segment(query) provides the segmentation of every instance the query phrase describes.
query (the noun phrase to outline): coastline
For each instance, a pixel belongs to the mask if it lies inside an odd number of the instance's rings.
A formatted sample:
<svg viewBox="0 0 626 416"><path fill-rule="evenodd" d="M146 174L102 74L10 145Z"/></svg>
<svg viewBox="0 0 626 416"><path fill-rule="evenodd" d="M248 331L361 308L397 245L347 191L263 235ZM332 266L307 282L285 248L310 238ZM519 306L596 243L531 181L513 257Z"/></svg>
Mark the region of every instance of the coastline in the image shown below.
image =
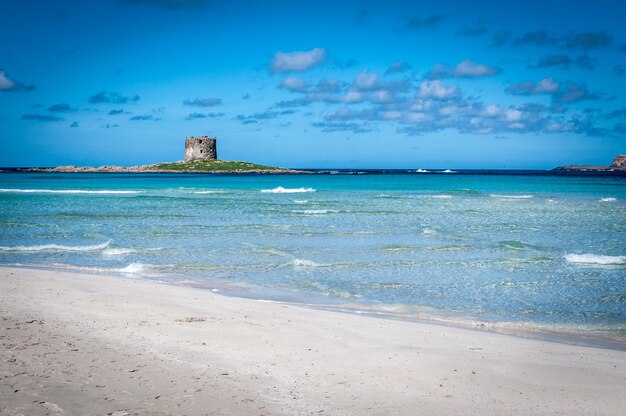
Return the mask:
<svg viewBox="0 0 626 416"><path fill-rule="evenodd" d="M294 305L223 296L205 290L119 277L32 269L0 267L0 307L3 315L2 350L3 369L1 398L8 406L7 414L37 414L57 407L69 413L91 408L92 413L147 414L187 414L201 412L212 414L414 414L418 408L421 414L460 413L513 414L615 414L626 405L624 370L626 366L626 351L585 347L426 323L411 322L299 307Z"/></svg>
<svg viewBox="0 0 626 416"><path fill-rule="evenodd" d="M553 325L525 322L499 321L481 320L475 317L459 315L450 315L428 306L416 304L405 305L401 304L379 305L352 302L340 297L294 291L273 287L262 286L249 282L214 279L197 279L192 277L173 273L163 274L137 274L133 272L122 272L116 269L104 269L96 267L81 267L58 264L20 264L0 264L0 268L66 273L79 276L90 276L137 280L160 285L193 289L211 293L217 296L261 302L277 303L290 306L341 314L349 314L367 317L455 328L465 330L494 333L507 336L586 347L626 351L626 337L608 329L570 327L562 325Z"/></svg>

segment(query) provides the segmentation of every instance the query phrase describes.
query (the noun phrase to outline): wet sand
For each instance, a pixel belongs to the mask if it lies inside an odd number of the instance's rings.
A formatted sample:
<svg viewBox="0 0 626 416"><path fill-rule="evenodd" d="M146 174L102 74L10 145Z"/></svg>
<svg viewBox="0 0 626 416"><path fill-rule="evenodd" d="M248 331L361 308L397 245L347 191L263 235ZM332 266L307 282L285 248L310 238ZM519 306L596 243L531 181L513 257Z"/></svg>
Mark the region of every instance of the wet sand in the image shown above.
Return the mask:
<svg viewBox="0 0 626 416"><path fill-rule="evenodd" d="M524 414L617 415L626 407L626 351L570 345L433 324L384 319L218 295L209 291L124 278L53 271L1 267L0 280L0 415L295 415L316 414L347 415Z"/></svg>

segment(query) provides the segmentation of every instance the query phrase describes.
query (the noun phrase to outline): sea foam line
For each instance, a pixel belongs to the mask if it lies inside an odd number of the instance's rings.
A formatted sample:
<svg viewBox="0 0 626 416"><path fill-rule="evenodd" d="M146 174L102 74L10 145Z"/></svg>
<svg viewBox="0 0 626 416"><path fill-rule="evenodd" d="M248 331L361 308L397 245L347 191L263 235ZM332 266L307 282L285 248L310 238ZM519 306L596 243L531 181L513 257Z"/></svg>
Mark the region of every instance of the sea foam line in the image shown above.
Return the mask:
<svg viewBox="0 0 626 416"><path fill-rule="evenodd" d="M311 209L309 210L293 210L292 212L297 214L312 215L317 215L328 214L337 213L341 212L339 210L329 209Z"/></svg>
<svg viewBox="0 0 626 416"><path fill-rule="evenodd" d="M490 194L490 197L494 198L509 199L513 200L520 199L528 199L533 198L533 195L506 195L494 194Z"/></svg>
<svg viewBox="0 0 626 416"><path fill-rule="evenodd" d="M316 192L316 189L312 188L303 188L305 187L297 188L285 188L281 186L271 189L264 189L260 191L263 193L301 193Z"/></svg>
<svg viewBox="0 0 626 416"><path fill-rule="evenodd" d="M564 256L565 260L571 263L593 264L602 265L621 265L626 264L626 256L617 256L599 255L587 253L588 254L568 254Z"/></svg>
<svg viewBox="0 0 626 416"><path fill-rule="evenodd" d="M137 194L143 191L117 190L86 190L70 189L62 190L40 189L0 189L0 192L7 193L44 193L67 194Z"/></svg>
<svg viewBox="0 0 626 416"><path fill-rule="evenodd" d="M108 242L100 244L95 245L77 246L70 246L55 244L51 244L28 246L0 246L0 251L11 251L26 252L49 251L70 251L74 252L102 250L109 246L112 241L108 241Z"/></svg>

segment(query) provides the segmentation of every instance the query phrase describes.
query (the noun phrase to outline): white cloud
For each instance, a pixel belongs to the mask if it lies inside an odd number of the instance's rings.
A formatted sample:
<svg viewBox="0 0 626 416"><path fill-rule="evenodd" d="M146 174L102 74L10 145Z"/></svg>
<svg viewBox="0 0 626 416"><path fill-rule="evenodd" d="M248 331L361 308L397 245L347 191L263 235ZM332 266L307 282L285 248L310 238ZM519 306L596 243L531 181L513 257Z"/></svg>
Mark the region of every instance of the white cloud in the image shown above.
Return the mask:
<svg viewBox="0 0 626 416"><path fill-rule="evenodd" d="M2 70L0 70L0 90L9 90L13 89L16 85L15 82L8 78L7 74Z"/></svg>
<svg viewBox="0 0 626 416"><path fill-rule="evenodd" d="M505 92L515 95L526 95L547 94L551 94L556 92L560 88L560 84L553 78L545 78L535 83L536 82L531 81L524 81L517 84L512 85L506 88Z"/></svg>
<svg viewBox="0 0 626 416"><path fill-rule="evenodd" d="M454 97L459 95L460 91L457 86L453 86L447 87L442 81L437 80L433 81L425 81L420 84L419 91L419 96L423 98L446 99Z"/></svg>
<svg viewBox="0 0 626 416"><path fill-rule="evenodd" d="M275 73L280 72L300 72L316 66L324 62L326 55L326 50L322 48L315 48L309 51L276 52L270 64L270 70Z"/></svg>
<svg viewBox="0 0 626 416"><path fill-rule="evenodd" d="M496 67L477 63L470 60L464 60L454 67L449 67L442 64L436 64L431 74L431 78L444 78L448 77L469 78L476 78L495 75L499 73L500 69Z"/></svg>
<svg viewBox="0 0 626 416"><path fill-rule="evenodd" d="M289 91L300 92L304 91L308 89L310 85L305 81L299 78L295 77L289 77L282 80L281 85L284 88L288 89Z"/></svg>
<svg viewBox="0 0 626 416"><path fill-rule="evenodd" d="M482 114L488 117L494 117L499 115L502 111L501 107L497 105L493 104L491 104L486 106Z"/></svg>
<svg viewBox="0 0 626 416"><path fill-rule="evenodd" d="M545 78L538 82L536 86L536 91L539 93L552 93L558 90L559 88L559 83L557 82L552 78Z"/></svg>
<svg viewBox="0 0 626 416"><path fill-rule="evenodd" d="M370 90L377 87L379 76L378 74L369 73L367 70L359 74L356 79L354 83L354 87L360 90Z"/></svg>
<svg viewBox="0 0 626 416"><path fill-rule="evenodd" d="M392 102L396 99L395 98L392 94L385 90L374 91L370 96L370 98L373 102L380 103L388 103Z"/></svg>
<svg viewBox="0 0 626 416"><path fill-rule="evenodd" d="M341 97L340 101L346 103L358 103L364 100L365 98L364 94L360 92L356 91L349 91L342 97Z"/></svg>
<svg viewBox="0 0 626 416"><path fill-rule="evenodd" d="M576 131L576 127L574 124L568 123L555 122L551 123L546 126L546 130L550 132L567 132Z"/></svg>
<svg viewBox="0 0 626 416"><path fill-rule="evenodd" d="M505 111L504 118L505 120L511 122L515 122L521 120L523 115L523 112L515 109L508 109Z"/></svg>

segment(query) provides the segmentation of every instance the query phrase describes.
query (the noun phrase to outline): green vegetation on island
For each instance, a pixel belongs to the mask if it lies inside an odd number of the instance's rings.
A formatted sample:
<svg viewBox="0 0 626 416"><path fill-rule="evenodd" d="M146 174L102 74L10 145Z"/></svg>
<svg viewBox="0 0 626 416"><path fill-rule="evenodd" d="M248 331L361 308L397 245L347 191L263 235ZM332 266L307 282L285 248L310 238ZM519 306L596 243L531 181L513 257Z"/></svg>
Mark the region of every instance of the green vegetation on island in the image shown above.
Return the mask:
<svg viewBox="0 0 626 416"><path fill-rule="evenodd" d="M213 160L198 160L190 162L169 162L150 165L145 169L148 171L172 171L195 172L234 172L285 171L286 169L276 167L260 165L252 163L239 161Z"/></svg>

